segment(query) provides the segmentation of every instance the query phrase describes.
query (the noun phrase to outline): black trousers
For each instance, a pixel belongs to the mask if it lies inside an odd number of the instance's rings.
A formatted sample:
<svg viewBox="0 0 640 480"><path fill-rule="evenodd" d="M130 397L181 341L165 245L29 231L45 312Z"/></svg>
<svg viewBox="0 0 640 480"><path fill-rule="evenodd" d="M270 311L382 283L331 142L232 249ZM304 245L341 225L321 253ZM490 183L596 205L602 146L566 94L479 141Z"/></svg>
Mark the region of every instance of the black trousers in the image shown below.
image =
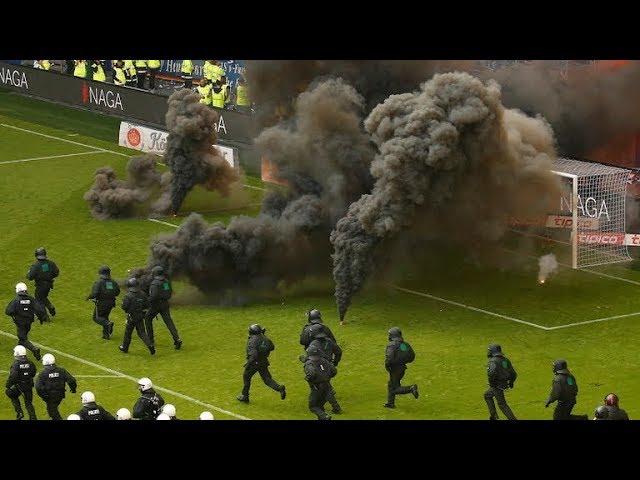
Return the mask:
<svg viewBox="0 0 640 480"><path fill-rule="evenodd" d="M36 284L35 291L35 299L45 307L49 312L53 317L56 313L55 308L48 298L49 293L52 287L50 284Z"/></svg>
<svg viewBox="0 0 640 480"><path fill-rule="evenodd" d="M59 406L63 399L62 397L49 397L45 400L48 416L53 420L63 420L59 412Z"/></svg>
<svg viewBox="0 0 640 480"><path fill-rule="evenodd" d="M329 381L329 392L327 396L327 402L331 405L332 409L334 412L342 410L336 398L336 394L335 390Z"/></svg>
<svg viewBox="0 0 640 480"><path fill-rule="evenodd" d="M327 415L324 408L325 403L328 401L328 396L331 389L330 383L326 382L314 384L309 382L310 389L309 402L309 410L317 416L319 420L325 419Z"/></svg>
<svg viewBox="0 0 640 480"><path fill-rule="evenodd" d="M33 392L32 387L27 387L21 386L17 388L19 388L20 393L18 396L12 395L14 396L7 395L10 399L13 406L15 410L16 414L22 415L23 413L21 404L20 400L20 396L23 396L26 409L30 420L37 420L35 409L33 405Z"/></svg>
<svg viewBox="0 0 640 480"><path fill-rule="evenodd" d="M182 78L184 82L184 88L186 88L191 89L193 84L193 77L190 75L182 74Z"/></svg>
<svg viewBox="0 0 640 480"><path fill-rule="evenodd" d="M155 343L153 325L153 320L159 313L172 336L174 343L180 340L179 334L171 317L169 305L167 301L165 301L160 303L151 305L145 318L145 324L147 335L152 345L156 344Z"/></svg>
<svg viewBox="0 0 640 480"><path fill-rule="evenodd" d="M554 411L553 420L588 420L588 415L574 415L571 413L574 406L575 406L576 402L568 402L558 401Z"/></svg>
<svg viewBox="0 0 640 480"><path fill-rule="evenodd" d="M144 324L144 317L133 319L129 317L126 323L122 345L126 351L128 349L132 339L132 335L134 328L138 336L147 347L148 348L152 345L145 331Z"/></svg>
<svg viewBox="0 0 640 480"><path fill-rule="evenodd" d="M159 70L159 68L150 68L148 69L149 77L149 89L151 90L155 89L155 81L156 75Z"/></svg>
<svg viewBox="0 0 640 480"><path fill-rule="evenodd" d="M280 392L283 387L273 379L267 364L260 364L246 365L243 375L243 385L242 395L249 397L249 395L251 380L255 373L259 373L262 380L266 385L276 391Z"/></svg>
<svg viewBox="0 0 640 480"><path fill-rule="evenodd" d="M145 82L147 74L147 70L137 70L136 74L137 76L137 88L144 89L145 87Z"/></svg>
<svg viewBox="0 0 640 480"><path fill-rule="evenodd" d="M110 313L114 306L110 304L103 304L97 303L94 309L93 314L93 321L98 324L102 326L103 332L103 338L107 339L109 338L109 334L111 322L110 323L109 317Z"/></svg>
<svg viewBox="0 0 640 480"><path fill-rule="evenodd" d="M27 349L34 353L38 350L28 339L28 334L31 328L32 321L20 320L16 322L18 340L17 344L23 346Z"/></svg>
<svg viewBox="0 0 640 480"><path fill-rule="evenodd" d="M487 404L491 419L499 419L494 401L494 397L496 399L498 406L508 420L516 420L516 418L506 401L504 390L496 387L490 387L484 394L484 398Z"/></svg>
<svg viewBox="0 0 640 480"><path fill-rule="evenodd" d="M388 394L387 403L393 405L395 402L395 395L407 394L412 392L412 386L401 386L401 381L404 376L406 371L406 367L402 366L400 367L393 367L387 371L389 371L390 378L388 384Z"/></svg>

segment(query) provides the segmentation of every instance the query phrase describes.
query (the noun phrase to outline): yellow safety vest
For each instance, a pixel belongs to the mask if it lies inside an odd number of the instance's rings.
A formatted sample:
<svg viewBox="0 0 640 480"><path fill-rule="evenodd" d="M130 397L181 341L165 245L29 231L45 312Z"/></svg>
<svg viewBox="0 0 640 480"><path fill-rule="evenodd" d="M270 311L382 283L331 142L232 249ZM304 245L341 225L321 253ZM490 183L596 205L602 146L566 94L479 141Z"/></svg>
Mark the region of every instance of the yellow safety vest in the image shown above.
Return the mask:
<svg viewBox="0 0 640 480"><path fill-rule="evenodd" d="M147 60L148 64L148 67L154 69L159 69L161 65L161 61L159 60Z"/></svg>
<svg viewBox="0 0 640 480"><path fill-rule="evenodd" d="M93 73L93 79L94 81L98 81L105 82L106 80L106 76L103 68L101 64L97 64L97 71Z"/></svg>
<svg viewBox="0 0 640 480"><path fill-rule="evenodd" d="M214 82L220 80L222 76L226 75L226 72L220 66L212 64L211 68L212 74L214 78L213 79Z"/></svg>
<svg viewBox="0 0 640 480"><path fill-rule="evenodd" d="M87 74L87 66L85 61L84 60L80 60L80 61L76 63L74 70L74 76L82 78L86 78Z"/></svg>
<svg viewBox="0 0 640 480"><path fill-rule="evenodd" d="M222 89L218 92L212 89L211 92L211 102L212 106L219 108L224 108L225 102L226 92L224 88L220 88Z"/></svg>
<svg viewBox="0 0 640 480"><path fill-rule="evenodd" d="M236 91L236 105L241 106L248 106L250 105L250 101L248 95L247 87L243 85L238 85Z"/></svg>
<svg viewBox="0 0 640 480"><path fill-rule="evenodd" d="M200 103L202 103L206 105L210 105L211 103L211 98L212 86L209 84L205 86L199 86L198 85L197 90L201 97Z"/></svg>
<svg viewBox="0 0 640 480"><path fill-rule="evenodd" d="M132 60L124 60L124 67L123 67L125 71L129 76L131 78L136 76L136 69Z"/></svg>
<svg viewBox="0 0 640 480"><path fill-rule="evenodd" d="M207 61L206 60L203 66L203 76L211 81L213 77L213 73L212 70L213 64Z"/></svg>
<svg viewBox="0 0 640 480"><path fill-rule="evenodd" d="M126 77L124 71L124 69L119 67L114 67L114 84L119 85L125 85L126 83Z"/></svg>
<svg viewBox="0 0 640 480"><path fill-rule="evenodd" d="M45 70L49 70L51 67L51 62L48 60L43 60L38 62L39 66L38 68L44 69Z"/></svg>
<svg viewBox="0 0 640 480"><path fill-rule="evenodd" d="M147 60L135 60L134 63L136 68L139 69L146 70L147 66Z"/></svg>
<svg viewBox="0 0 640 480"><path fill-rule="evenodd" d="M193 66L193 62L190 60L182 60L181 72L186 75L191 75L193 71L194 67Z"/></svg>

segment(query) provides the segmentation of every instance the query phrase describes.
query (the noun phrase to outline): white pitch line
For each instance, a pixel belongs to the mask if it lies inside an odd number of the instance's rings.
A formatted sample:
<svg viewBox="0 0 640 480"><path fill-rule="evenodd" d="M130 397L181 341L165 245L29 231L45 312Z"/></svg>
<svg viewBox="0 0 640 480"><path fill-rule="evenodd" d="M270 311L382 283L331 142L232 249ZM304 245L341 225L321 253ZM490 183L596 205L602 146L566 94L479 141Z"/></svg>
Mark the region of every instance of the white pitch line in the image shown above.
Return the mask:
<svg viewBox="0 0 640 480"><path fill-rule="evenodd" d="M46 351L55 353L64 357L66 357L81 363L109 373L115 376L125 378L137 383L139 377L134 377L104 366L62 351L35 342L31 342L35 345ZM161 391L199 405L242 420L250 420L249 418L240 415L206 403L194 398L178 392L169 389L154 385L154 389ZM11 338L18 339L15 335L0 330L0 335Z"/></svg>
<svg viewBox="0 0 640 480"><path fill-rule="evenodd" d="M640 315L640 312L633 313L620 315L619 315L591 320L563 325L558 326L548 327L548 330L554 330L592 323L601 322L617 319L631 317Z"/></svg>
<svg viewBox="0 0 640 480"><path fill-rule="evenodd" d="M247 188L263 191L265 191L268 189L264 188L255 186L246 184L242 185Z"/></svg>
<svg viewBox="0 0 640 480"><path fill-rule="evenodd" d="M166 222L152 218L148 218L148 220L153 222L169 226L176 228L179 228L179 225L171 224L173 223Z"/></svg>
<svg viewBox="0 0 640 480"><path fill-rule="evenodd" d="M93 151L75 153L55 155L49 156L36 157L23 159L4 161L0 161L0 165L7 164L19 163L28 162L39 160L53 159L67 157L95 154L99 154L110 153L100 150Z"/></svg>
<svg viewBox="0 0 640 480"><path fill-rule="evenodd" d="M518 323L523 324L544 330L550 330L550 327L543 326L530 322L482 309L432 295L426 293L404 288L394 285L389 285L394 289L408 293L421 296L456 306L488 315L504 319Z"/></svg>

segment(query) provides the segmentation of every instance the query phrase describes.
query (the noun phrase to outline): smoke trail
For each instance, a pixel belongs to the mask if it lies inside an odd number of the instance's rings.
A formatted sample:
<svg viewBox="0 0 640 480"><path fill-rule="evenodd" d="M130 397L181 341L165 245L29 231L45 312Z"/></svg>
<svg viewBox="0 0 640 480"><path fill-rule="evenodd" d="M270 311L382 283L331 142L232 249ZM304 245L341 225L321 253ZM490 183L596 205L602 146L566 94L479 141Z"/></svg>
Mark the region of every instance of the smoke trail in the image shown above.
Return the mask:
<svg viewBox="0 0 640 480"><path fill-rule="evenodd" d="M349 204L372 187L372 179L369 170L374 153L371 143L362 128L362 112L364 100L352 87L338 79L331 79L317 84L296 99L292 120L264 130L255 142L257 149L277 166L279 177L288 183L288 188L269 192L257 217L237 216L226 226L221 223L207 224L199 215L191 214L175 233L159 237L152 242L148 267L158 264L165 266L172 275L186 277L201 290L211 294L230 289L240 294L247 290L272 288L280 282L290 282L318 272L328 273L330 247L328 235L336 220L344 215Z"/></svg>
<svg viewBox="0 0 640 480"><path fill-rule="evenodd" d="M548 277L557 271L558 267L558 263L555 255L553 253L547 254L539 258L539 268L538 279L539 283L545 283Z"/></svg>
<svg viewBox="0 0 640 480"><path fill-rule="evenodd" d="M417 223L437 238L472 246L495 243L500 240L508 228L507 218L545 213L559 193L559 181L550 173L551 159L555 157L552 132L545 120L530 118L517 111L505 110L500 102L500 86L492 81L485 83L465 73L437 74L416 92L393 95L374 109L365 121L365 127L380 150L370 169L376 181L372 191L351 205L332 233L335 291L339 314L343 318L354 294L360 289L372 270L380 243Z"/></svg>
<svg viewBox="0 0 640 480"><path fill-rule="evenodd" d="M127 163L128 181L118 180L114 171L111 167L104 167L97 170L95 174L94 185L83 195L90 207L91 213L95 218L101 219L129 217L135 215L137 209L145 204L154 192L161 187L161 176L156 170L156 161L153 155L144 155L131 158Z"/></svg>

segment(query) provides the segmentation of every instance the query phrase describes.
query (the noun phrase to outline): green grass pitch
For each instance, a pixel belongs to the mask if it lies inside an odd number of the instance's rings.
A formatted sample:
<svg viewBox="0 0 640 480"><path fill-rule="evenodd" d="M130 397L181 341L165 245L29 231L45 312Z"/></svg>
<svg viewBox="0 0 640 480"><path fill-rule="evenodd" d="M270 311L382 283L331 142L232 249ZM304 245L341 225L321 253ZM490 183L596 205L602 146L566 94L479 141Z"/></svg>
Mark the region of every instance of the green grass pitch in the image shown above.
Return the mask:
<svg viewBox="0 0 640 480"><path fill-rule="evenodd" d="M345 352L334 385L345 413L335 419L486 419L488 415L482 395L486 387L486 346L499 341L520 375L508 398L515 413L521 419L549 419L553 411L543 409L551 379L551 361L566 357L581 386L576 413L592 413L607 392L616 391L632 419L640 416L640 383L635 376L640 366L636 345L640 340L640 313L640 300L640 273L627 264L606 267L587 272L564 268L545 286L536 285L535 260L527 271L507 272L473 266L453 252L443 252L420 273L408 271L390 284L371 286L356 297L343 327L337 321L330 278L301 283L243 307L228 307L189 302L196 296L192 287L177 281L173 315L184 342L183 350L174 351L170 336L160 320L156 328L157 355L152 358L135 335L128 356L118 352L125 318L118 305L111 315L116 324L112 340L102 340L100 327L91 321L92 303L84 301L100 265L110 264L114 278L125 278L127 269L146 263L149 239L174 227L141 219L100 222L92 218L82 197L98 167L110 165L122 176L128 156L136 153L117 146L118 120L70 109L0 91L0 302L4 308L13 296L15 282L24 281L36 247L45 246L62 271L51 296L59 315L49 324L34 323L30 339L54 350L58 362L79 378L78 393L68 394L60 409L63 417L80 409L80 392L93 390L98 402L113 412L123 406L131 409L138 395L133 379L148 375L168 401L176 405L179 418L194 419L204 410L212 410L217 419L314 419L307 407L308 387L303 378L298 337L307 308L318 307ZM241 390L247 326L262 323L277 346L270 359L274 378L287 386L288 396L284 402L255 376L249 406L234 399ZM421 398L398 397L396 411L384 410L387 377L383 365L387 328L399 326L418 354L406 373L405 383L419 383ZM262 191L239 187L228 200L199 190L190 195L183 209L205 212L206 219L226 221L237 213L256 214ZM5 378L12 359L15 329L11 319L3 315L0 325L0 378ZM14 419L14 411L4 394L0 400L0 419ZM43 402L35 400L39 418L47 418ZM248 178L243 183L260 188L260 179ZM164 220L177 225L181 216ZM393 285L428 295L398 290Z"/></svg>

